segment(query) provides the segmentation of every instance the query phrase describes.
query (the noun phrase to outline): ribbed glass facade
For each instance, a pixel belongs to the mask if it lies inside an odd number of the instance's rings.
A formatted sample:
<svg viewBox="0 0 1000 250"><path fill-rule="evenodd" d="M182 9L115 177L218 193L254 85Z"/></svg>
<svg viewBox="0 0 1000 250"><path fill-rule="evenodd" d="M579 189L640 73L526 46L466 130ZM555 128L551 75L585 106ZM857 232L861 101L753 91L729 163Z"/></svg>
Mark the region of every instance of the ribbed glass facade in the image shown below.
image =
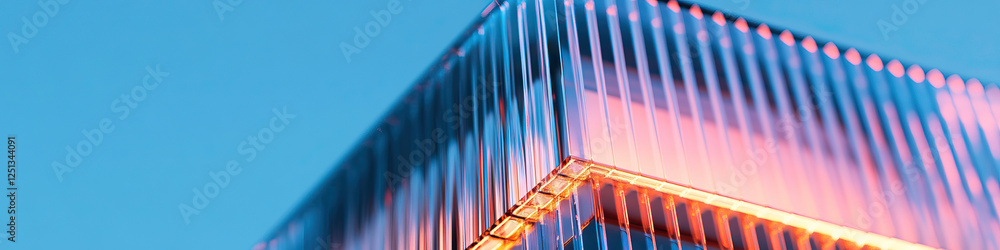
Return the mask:
<svg viewBox="0 0 1000 250"><path fill-rule="evenodd" d="M263 249L848 249L874 248L891 249L997 249L1000 237L998 169L1000 159L1000 89L997 85L883 58L836 45L677 2L622 0L512 0L494 2L461 38L408 92L280 229L254 248Z"/></svg>

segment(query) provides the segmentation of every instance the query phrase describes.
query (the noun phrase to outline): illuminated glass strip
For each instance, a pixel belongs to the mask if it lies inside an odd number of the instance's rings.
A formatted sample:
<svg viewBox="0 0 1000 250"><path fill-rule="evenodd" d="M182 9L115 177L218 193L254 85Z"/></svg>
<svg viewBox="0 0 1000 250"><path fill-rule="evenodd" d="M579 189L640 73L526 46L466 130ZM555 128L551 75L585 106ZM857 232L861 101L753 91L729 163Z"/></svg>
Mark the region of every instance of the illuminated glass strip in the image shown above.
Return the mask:
<svg viewBox="0 0 1000 250"><path fill-rule="evenodd" d="M518 244L521 235L531 230L534 222L554 208L559 201L568 197L574 188L584 180L598 178L608 178L617 181L679 197L720 209L737 213L728 216L746 215L801 230L808 234L821 234L827 236L834 241L842 240L855 244L858 248L871 247L882 249L938 249L927 246L831 223L716 194L627 171L579 159L570 159L547 178L513 207L473 244L468 249L481 250L508 249Z"/></svg>

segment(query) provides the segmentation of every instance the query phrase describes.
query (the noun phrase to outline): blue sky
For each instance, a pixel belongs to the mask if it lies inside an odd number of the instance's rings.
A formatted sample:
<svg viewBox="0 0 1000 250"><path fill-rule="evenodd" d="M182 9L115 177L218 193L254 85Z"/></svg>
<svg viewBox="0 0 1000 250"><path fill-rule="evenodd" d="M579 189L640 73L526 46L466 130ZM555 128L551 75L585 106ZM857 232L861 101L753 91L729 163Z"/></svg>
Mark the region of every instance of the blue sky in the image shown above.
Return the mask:
<svg viewBox="0 0 1000 250"><path fill-rule="evenodd" d="M375 20L368 11L386 10L388 1L302 1L287 3L245 0L220 19L211 1L69 1L15 53L7 38L0 45L0 133L17 135L19 170L17 249L248 249L273 229L330 170L332 166L416 78L481 11L484 1L400 1L401 11L348 63L338 46L342 42L352 43L354 28ZM177 208L180 203L192 204L193 190L213 181L208 172L224 171L229 160L239 160L242 170L206 207L187 224ZM109 118L114 127L81 163L59 181L51 166L54 161L65 163L66 146L74 147L87 137L80 131L99 129L101 119ZM295 116L250 163L238 150L240 143L269 126L275 107ZM21 35L22 19L44 10L32 1L5 1L0 4L0 29L6 38L9 31ZM124 104L113 102L142 84L148 67L158 67L167 76L122 118ZM11 243L2 241L0 249L10 249Z"/></svg>
<svg viewBox="0 0 1000 250"><path fill-rule="evenodd" d="M12 249L247 249L273 230L334 165L408 87L479 14L488 1L400 1L401 10L348 62L339 46L342 42L353 43L356 28L376 20L369 12L385 10L389 1L307 1L271 2L244 0L220 16L212 1L67 1L52 16L34 1L0 1L0 33L7 39L0 41L0 133L18 136L18 241ZM928 0L886 39L875 25L879 19L891 19L892 6L906 1L815 1L707 0L699 2L826 39L914 62L995 82L1000 78L1000 29L990 26L988 16L1000 9L1000 3L958 6L944 1ZM180 203L191 205L194 190L214 181L209 173L225 171L228 161L237 161L242 169L188 224L177 208ZM67 148L89 140L83 131L99 131L105 118L110 129L75 168L58 176L52 167L53 162L66 163ZM258 154L251 160L239 151L240 144L264 130L273 131L273 141L254 150ZM29 39L24 32L22 18L31 19L40 13L49 18ZM273 128L276 109L295 116ZM145 98L128 105L121 95L145 92ZM9 33L24 37L28 42L12 46ZM11 243L2 240L0 249L11 249Z"/></svg>

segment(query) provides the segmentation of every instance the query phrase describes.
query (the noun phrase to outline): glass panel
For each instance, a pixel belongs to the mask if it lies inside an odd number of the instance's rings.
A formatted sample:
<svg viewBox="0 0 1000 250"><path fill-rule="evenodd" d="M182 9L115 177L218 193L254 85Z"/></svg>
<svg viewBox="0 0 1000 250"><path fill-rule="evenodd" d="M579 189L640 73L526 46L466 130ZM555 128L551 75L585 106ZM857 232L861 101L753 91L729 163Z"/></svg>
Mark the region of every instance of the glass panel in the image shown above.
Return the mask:
<svg viewBox="0 0 1000 250"><path fill-rule="evenodd" d="M467 248L580 249L771 249L855 249L891 246L973 249L1000 248L1000 183L1000 89L996 85L863 53L677 1L599 0L510 0L490 2L481 16L413 86L303 204L257 248L290 249L463 249Z"/></svg>

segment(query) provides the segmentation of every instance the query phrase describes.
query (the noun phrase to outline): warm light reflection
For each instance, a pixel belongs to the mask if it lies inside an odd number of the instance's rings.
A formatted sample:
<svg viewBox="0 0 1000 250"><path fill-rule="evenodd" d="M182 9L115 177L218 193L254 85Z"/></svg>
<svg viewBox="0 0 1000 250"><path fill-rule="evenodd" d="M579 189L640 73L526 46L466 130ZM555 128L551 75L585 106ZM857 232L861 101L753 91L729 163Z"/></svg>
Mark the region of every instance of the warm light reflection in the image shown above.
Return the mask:
<svg viewBox="0 0 1000 250"><path fill-rule="evenodd" d="M961 77L953 74L947 78L947 84L949 88L952 92L959 93L963 92L965 89L965 84Z"/></svg>
<svg viewBox="0 0 1000 250"><path fill-rule="evenodd" d="M760 24L757 29L757 33L762 37L766 39L770 39L772 35L772 34L769 28L766 24Z"/></svg>
<svg viewBox="0 0 1000 250"><path fill-rule="evenodd" d="M866 59L866 61L867 65L872 69L875 71L880 71L883 69L883 65L881 60L877 55L873 54Z"/></svg>
<svg viewBox="0 0 1000 250"><path fill-rule="evenodd" d="M849 48L845 53L845 57L847 61L855 65L859 65L861 62L861 58L859 54L854 48Z"/></svg>
<svg viewBox="0 0 1000 250"><path fill-rule="evenodd" d="M927 72L927 74L926 78L933 86L937 88L941 88L945 86L945 81L942 73L936 69L931 69L931 70Z"/></svg>
<svg viewBox="0 0 1000 250"><path fill-rule="evenodd" d="M701 19L703 18L703 14L700 7L697 6L699 5L693 5L689 10L692 16L696 18L697 19Z"/></svg>
<svg viewBox="0 0 1000 250"><path fill-rule="evenodd" d="M897 60L891 60L886 66L891 74L896 77L902 77L904 74L904 69L900 62Z"/></svg>
<svg viewBox="0 0 1000 250"><path fill-rule="evenodd" d="M807 37L803 39L802 44L803 48L807 50L808 52L813 53L817 51L817 45L813 39L812 37Z"/></svg>
<svg viewBox="0 0 1000 250"><path fill-rule="evenodd" d="M975 96L979 95L983 95L984 91L984 89L981 83L978 79L972 78L967 81L967 89L970 95Z"/></svg>
<svg viewBox="0 0 1000 250"><path fill-rule="evenodd" d="M920 66L916 65L912 65L907 71L908 76L916 83L922 83L925 79L925 74L923 70Z"/></svg>
<svg viewBox="0 0 1000 250"><path fill-rule="evenodd" d="M839 50L834 43L830 42L828 42L824 47L824 53L829 57L833 59L837 59L840 55Z"/></svg>
<svg viewBox="0 0 1000 250"><path fill-rule="evenodd" d="M717 24L721 26L724 26L726 23L726 21L722 13L720 12L715 12L712 17L713 21Z"/></svg>
<svg viewBox="0 0 1000 250"><path fill-rule="evenodd" d="M667 6L671 11L676 12L680 12L680 8L678 3L677 2L672 0L667 3Z"/></svg>
<svg viewBox="0 0 1000 250"><path fill-rule="evenodd" d="M791 33L787 30L786 30L779 34L779 36L780 40L787 45L791 46L794 45L795 41Z"/></svg>
<svg viewBox="0 0 1000 250"><path fill-rule="evenodd" d="M571 172L575 175L579 174L572 185L576 186L588 181L603 182L604 178L638 188L661 192L667 195L704 204L704 209L716 210L730 216L747 216L772 223L800 229L810 234L820 234L829 237L825 239L839 240L853 243L858 247L871 247L885 249L936 249L927 246L809 218L791 213L688 187L604 165L572 158L550 174L550 178L570 178L562 172ZM482 236L478 242L471 245L469 249L509 249L518 243L517 237L531 228L528 224L535 221L514 217L506 217L495 224L488 235ZM541 212L555 209L556 202L550 202L548 206L541 208ZM526 204L523 203L511 209L515 211ZM562 200L566 198L565 194L555 196ZM533 190L541 190L546 187L542 186ZM534 191L529 196L539 194Z"/></svg>
<svg viewBox="0 0 1000 250"><path fill-rule="evenodd" d="M743 18L738 18L734 24L735 27L739 30L743 32L747 32L748 30L748 26L746 22Z"/></svg>

